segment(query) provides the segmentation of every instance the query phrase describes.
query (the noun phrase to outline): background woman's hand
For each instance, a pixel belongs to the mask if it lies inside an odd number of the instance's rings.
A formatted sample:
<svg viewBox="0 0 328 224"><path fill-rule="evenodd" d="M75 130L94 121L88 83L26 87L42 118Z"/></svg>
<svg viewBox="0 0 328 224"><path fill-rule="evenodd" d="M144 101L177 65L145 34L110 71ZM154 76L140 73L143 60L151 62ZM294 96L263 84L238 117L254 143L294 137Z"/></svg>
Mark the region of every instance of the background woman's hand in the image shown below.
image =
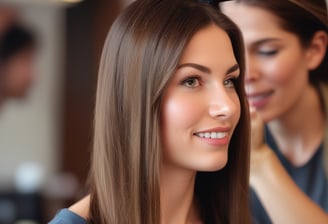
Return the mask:
<svg viewBox="0 0 328 224"><path fill-rule="evenodd" d="M253 151L258 151L264 143L264 123L262 119L258 113L257 112L255 108L251 106L250 108L251 124L251 149L253 154Z"/></svg>
<svg viewBox="0 0 328 224"><path fill-rule="evenodd" d="M261 172L266 164L268 164L270 157L274 157L274 154L267 144L265 143L264 134L264 122L254 107L250 107L251 125L251 153L250 176L250 184L253 185L254 177L258 176L256 175L261 175Z"/></svg>

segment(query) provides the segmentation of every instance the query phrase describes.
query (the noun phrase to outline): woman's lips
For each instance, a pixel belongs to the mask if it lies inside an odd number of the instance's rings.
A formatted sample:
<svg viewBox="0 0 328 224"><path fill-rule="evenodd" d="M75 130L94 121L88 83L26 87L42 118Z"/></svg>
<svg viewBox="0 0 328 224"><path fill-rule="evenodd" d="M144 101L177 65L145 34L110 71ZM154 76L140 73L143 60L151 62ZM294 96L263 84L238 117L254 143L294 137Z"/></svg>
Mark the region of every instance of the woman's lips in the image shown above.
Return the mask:
<svg viewBox="0 0 328 224"><path fill-rule="evenodd" d="M273 91L266 91L268 92L255 93L247 94L248 102L249 100L250 105L258 109L265 106L268 102L271 95L272 95Z"/></svg>

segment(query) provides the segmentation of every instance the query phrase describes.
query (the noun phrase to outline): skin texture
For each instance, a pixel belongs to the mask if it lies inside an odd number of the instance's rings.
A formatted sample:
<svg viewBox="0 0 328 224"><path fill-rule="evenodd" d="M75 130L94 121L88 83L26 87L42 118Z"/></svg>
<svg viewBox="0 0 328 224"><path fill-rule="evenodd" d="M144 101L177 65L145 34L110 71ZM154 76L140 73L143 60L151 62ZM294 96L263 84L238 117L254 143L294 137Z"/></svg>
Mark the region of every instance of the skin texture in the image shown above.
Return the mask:
<svg viewBox="0 0 328 224"><path fill-rule="evenodd" d="M250 181L251 185L258 195L263 205L274 223L328 223L327 214L300 190L286 172L276 156L264 142L263 135L263 126L265 122L273 135L283 155L296 167L304 165L316 151L323 138L324 124L325 119L321 108L319 96L316 90L308 81L309 71L319 66L325 54L327 43L327 34L322 31L317 31L308 47L302 46L297 36L281 28L279 24L279 19L273 14L258 7L250 6L240 3L226 3L222 6L224 12L239 26L243 34L246 48L246 90L251 107L252 129L251 147L252 151L251 158L251 171Z"/></svg>
<svg viewBox="0 0 328 224"><path fill-rule="evenodd" d="M164 147L160 182L161 190L160 194L161 200L161 223L169 224L184 223L202 223L193 200L194 188L194 183L197 171L215 171L221 169L226 165L229 142L234 129L239 121L240 113L240 102L234 87L234 81L239 75L239 69L232 50L230 39L224 31L216 26L210 25L196 33L187 46L179 63L179 67L169 83L164 96L161 119L163 130L162 140ZM222 140L211 142L199 138L194 133L215 128L223 128L227 134ZM85 218L88 218L89 197L88 197L69 208L74 212ZM206 67L208 71L204 71L200 68Z"/></svg>

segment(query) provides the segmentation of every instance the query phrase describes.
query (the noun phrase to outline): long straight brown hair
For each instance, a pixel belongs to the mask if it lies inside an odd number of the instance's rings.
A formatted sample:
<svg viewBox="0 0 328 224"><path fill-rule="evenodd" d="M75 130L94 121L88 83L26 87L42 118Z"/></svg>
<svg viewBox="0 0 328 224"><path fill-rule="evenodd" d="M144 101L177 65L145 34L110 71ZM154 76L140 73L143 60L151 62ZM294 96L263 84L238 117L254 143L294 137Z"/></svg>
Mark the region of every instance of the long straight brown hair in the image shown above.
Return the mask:
<svg viewBox="0 0 328 224"><path fill-rule="evenodd" d="M167 84L177 68L179 60L186 46L195 33L208 25L213 24L226 31L230 38L235 56L240 68L241 76L235 87L241 103L241 116L232 138L229 148L229 159L225 168L216 172L199 172L196 177L195 196L204 223L213 224L219 223L246 224L250 223L248 204L249 142L249 119L247 102L244 92L244 55L241 35L239 29L225 16L217 10L208 5L189 0L144 0L132 3L116 20L109 31L105 44L100 65L96 100L94 140L90 178L91 182L91 207L90 222L98 224L160 224L159 172L161 159L161 136L160 117L162 98L166 88Z"/></svg>

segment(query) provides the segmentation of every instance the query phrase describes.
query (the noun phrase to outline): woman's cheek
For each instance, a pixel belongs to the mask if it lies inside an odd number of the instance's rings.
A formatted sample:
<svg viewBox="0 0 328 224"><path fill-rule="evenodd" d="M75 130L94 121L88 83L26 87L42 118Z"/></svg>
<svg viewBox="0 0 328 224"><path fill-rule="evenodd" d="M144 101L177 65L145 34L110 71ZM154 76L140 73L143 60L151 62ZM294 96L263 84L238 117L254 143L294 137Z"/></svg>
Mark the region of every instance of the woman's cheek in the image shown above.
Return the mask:
<svg viewBox="0 0 328 224"><path fill-rule="evenodd" d="M201 119L200 114L201 107L202 103L198 100L193 98L194 99L188 99L188 97L177 97L169 100L166 105L165 112L166 116L166 121L174 126L182 125L181 126L180 128L184 127L188 127ZM180 127L175 127L178 128Z"/></svg>

